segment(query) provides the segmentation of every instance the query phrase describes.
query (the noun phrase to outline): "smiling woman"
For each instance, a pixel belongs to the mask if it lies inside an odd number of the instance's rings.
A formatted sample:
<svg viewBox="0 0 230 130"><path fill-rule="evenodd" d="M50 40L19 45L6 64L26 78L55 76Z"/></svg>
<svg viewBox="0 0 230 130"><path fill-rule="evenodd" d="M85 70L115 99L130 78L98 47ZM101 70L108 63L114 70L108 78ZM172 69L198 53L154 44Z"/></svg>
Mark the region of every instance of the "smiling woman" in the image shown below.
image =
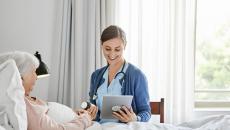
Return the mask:
<svg viewBox="0 0 230 130"><path fill-rule="evenodd" d="M114 121L128 122L137 121L142 121L144 122L150 120L150 112L148 87L146 78L143 72L139 69L130 63L126 62L123 55L126 47L126 36L124 31L120 27L112 25L105 29L102 33L101 38L101 46L103 53L108 65L95 71L91 77L91 83L89 97L90 95L90 100L93 105L87 111L95 113L96 120L101 122ZM122 107L124 111L119 110L118 112L114 112L113 115L117 120L112 120L100 119L100 114L102 110L102 100L104 95L132 95L133 97L132 108Z"/></svg>

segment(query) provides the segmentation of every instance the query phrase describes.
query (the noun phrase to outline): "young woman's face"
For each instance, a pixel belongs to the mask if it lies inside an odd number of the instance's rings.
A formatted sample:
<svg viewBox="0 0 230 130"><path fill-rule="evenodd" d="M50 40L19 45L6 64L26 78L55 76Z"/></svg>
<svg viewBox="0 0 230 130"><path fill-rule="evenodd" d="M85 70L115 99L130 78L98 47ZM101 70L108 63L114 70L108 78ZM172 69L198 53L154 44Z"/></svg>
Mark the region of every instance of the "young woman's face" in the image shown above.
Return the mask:
<svg viewBox="0 0 230 130"><path fill-rule="evenodd" d="M33 86L34 86L37 79L36 68L34 67L31 72L27 72L27 73L23 75L22 79L22 83L24 87L25 91L25 95L28 96L29 96L30 92L33 90Z"/></svg>
<svg viewBox="0 0 230 130"><path fill-rule="evenodd" d="M123 60L123 54L125 47L125 46L123 42L120 38L114 38L109 40L108 40L103 43L102 48L104 56L109 64L112 65L117 63L122 60Z"/></svg>

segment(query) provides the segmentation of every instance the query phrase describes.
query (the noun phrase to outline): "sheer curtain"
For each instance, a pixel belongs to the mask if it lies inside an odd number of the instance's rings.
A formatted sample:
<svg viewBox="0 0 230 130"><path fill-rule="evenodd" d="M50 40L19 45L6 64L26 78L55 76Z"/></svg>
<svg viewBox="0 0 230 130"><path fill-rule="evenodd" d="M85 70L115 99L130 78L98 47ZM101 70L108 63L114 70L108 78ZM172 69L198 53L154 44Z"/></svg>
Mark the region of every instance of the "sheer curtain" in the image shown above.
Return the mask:
<svg viewBox="0 0 230 130"><path fill-rule="evenodd" d="M61 11L59 12L61 21L56 27L61 29L59 38L53 50L53 60L51 72L51 84L49 90L49 101L56 101L67 105L73 108L80 107L81 102L87 100L88 98L90 79L91 73L96 69L106 64L104 60L100 48L100 36L102 29L111 24L114 19L114 6L112 6L114 1L100 0L63 0L60 5Z"/></svg>
<svg viewBox="0 0 230 130"><path fill-rule="evenodd" d="M192 119L193 107L194 77L194 51L195 15L195 0L122 0L116 0L116 6L115 23L123 28L127 34L128 43L127 44L125 57L130 62L140 67L148 77L150 97L151 100L160 100L161 97L165 98L166 122L175 124Z"/></svg>

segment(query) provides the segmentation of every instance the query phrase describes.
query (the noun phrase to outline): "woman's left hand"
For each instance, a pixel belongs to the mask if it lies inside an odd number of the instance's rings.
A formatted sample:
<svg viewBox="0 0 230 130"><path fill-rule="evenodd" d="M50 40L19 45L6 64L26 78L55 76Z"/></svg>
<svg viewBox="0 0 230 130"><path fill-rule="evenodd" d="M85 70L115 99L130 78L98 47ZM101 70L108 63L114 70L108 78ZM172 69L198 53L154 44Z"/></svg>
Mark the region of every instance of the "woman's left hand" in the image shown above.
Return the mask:
<svg viewBox="0 0 230 130"><path fill-rule="evenodd" d="M132 108L128 109L127 107L123 106L121 108L122 110L117 111L119 112L113 112L113 116L118 119L122 122L129 123L127 122L137 121L137 117L135 113L133 112Z"/></svg>

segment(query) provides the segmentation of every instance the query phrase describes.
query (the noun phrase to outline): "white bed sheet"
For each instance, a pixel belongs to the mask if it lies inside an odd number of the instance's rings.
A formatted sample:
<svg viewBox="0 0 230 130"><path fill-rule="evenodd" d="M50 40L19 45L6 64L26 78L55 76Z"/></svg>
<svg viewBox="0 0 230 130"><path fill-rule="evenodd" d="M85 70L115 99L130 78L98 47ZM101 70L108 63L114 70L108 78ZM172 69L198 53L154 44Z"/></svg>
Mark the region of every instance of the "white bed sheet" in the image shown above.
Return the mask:
<svg viewBox="0 0 230 130"><path fill-rule="evenodd" d="M145 122L132 122L127 124L121 123L108 123L100 124L96 122L90 127L86 130L230 130L230 115L218 115L216 116L212 116L203 118L198 120L194 120L189 122L185 122L179 125L175 125L163 123Z"/></svg>

